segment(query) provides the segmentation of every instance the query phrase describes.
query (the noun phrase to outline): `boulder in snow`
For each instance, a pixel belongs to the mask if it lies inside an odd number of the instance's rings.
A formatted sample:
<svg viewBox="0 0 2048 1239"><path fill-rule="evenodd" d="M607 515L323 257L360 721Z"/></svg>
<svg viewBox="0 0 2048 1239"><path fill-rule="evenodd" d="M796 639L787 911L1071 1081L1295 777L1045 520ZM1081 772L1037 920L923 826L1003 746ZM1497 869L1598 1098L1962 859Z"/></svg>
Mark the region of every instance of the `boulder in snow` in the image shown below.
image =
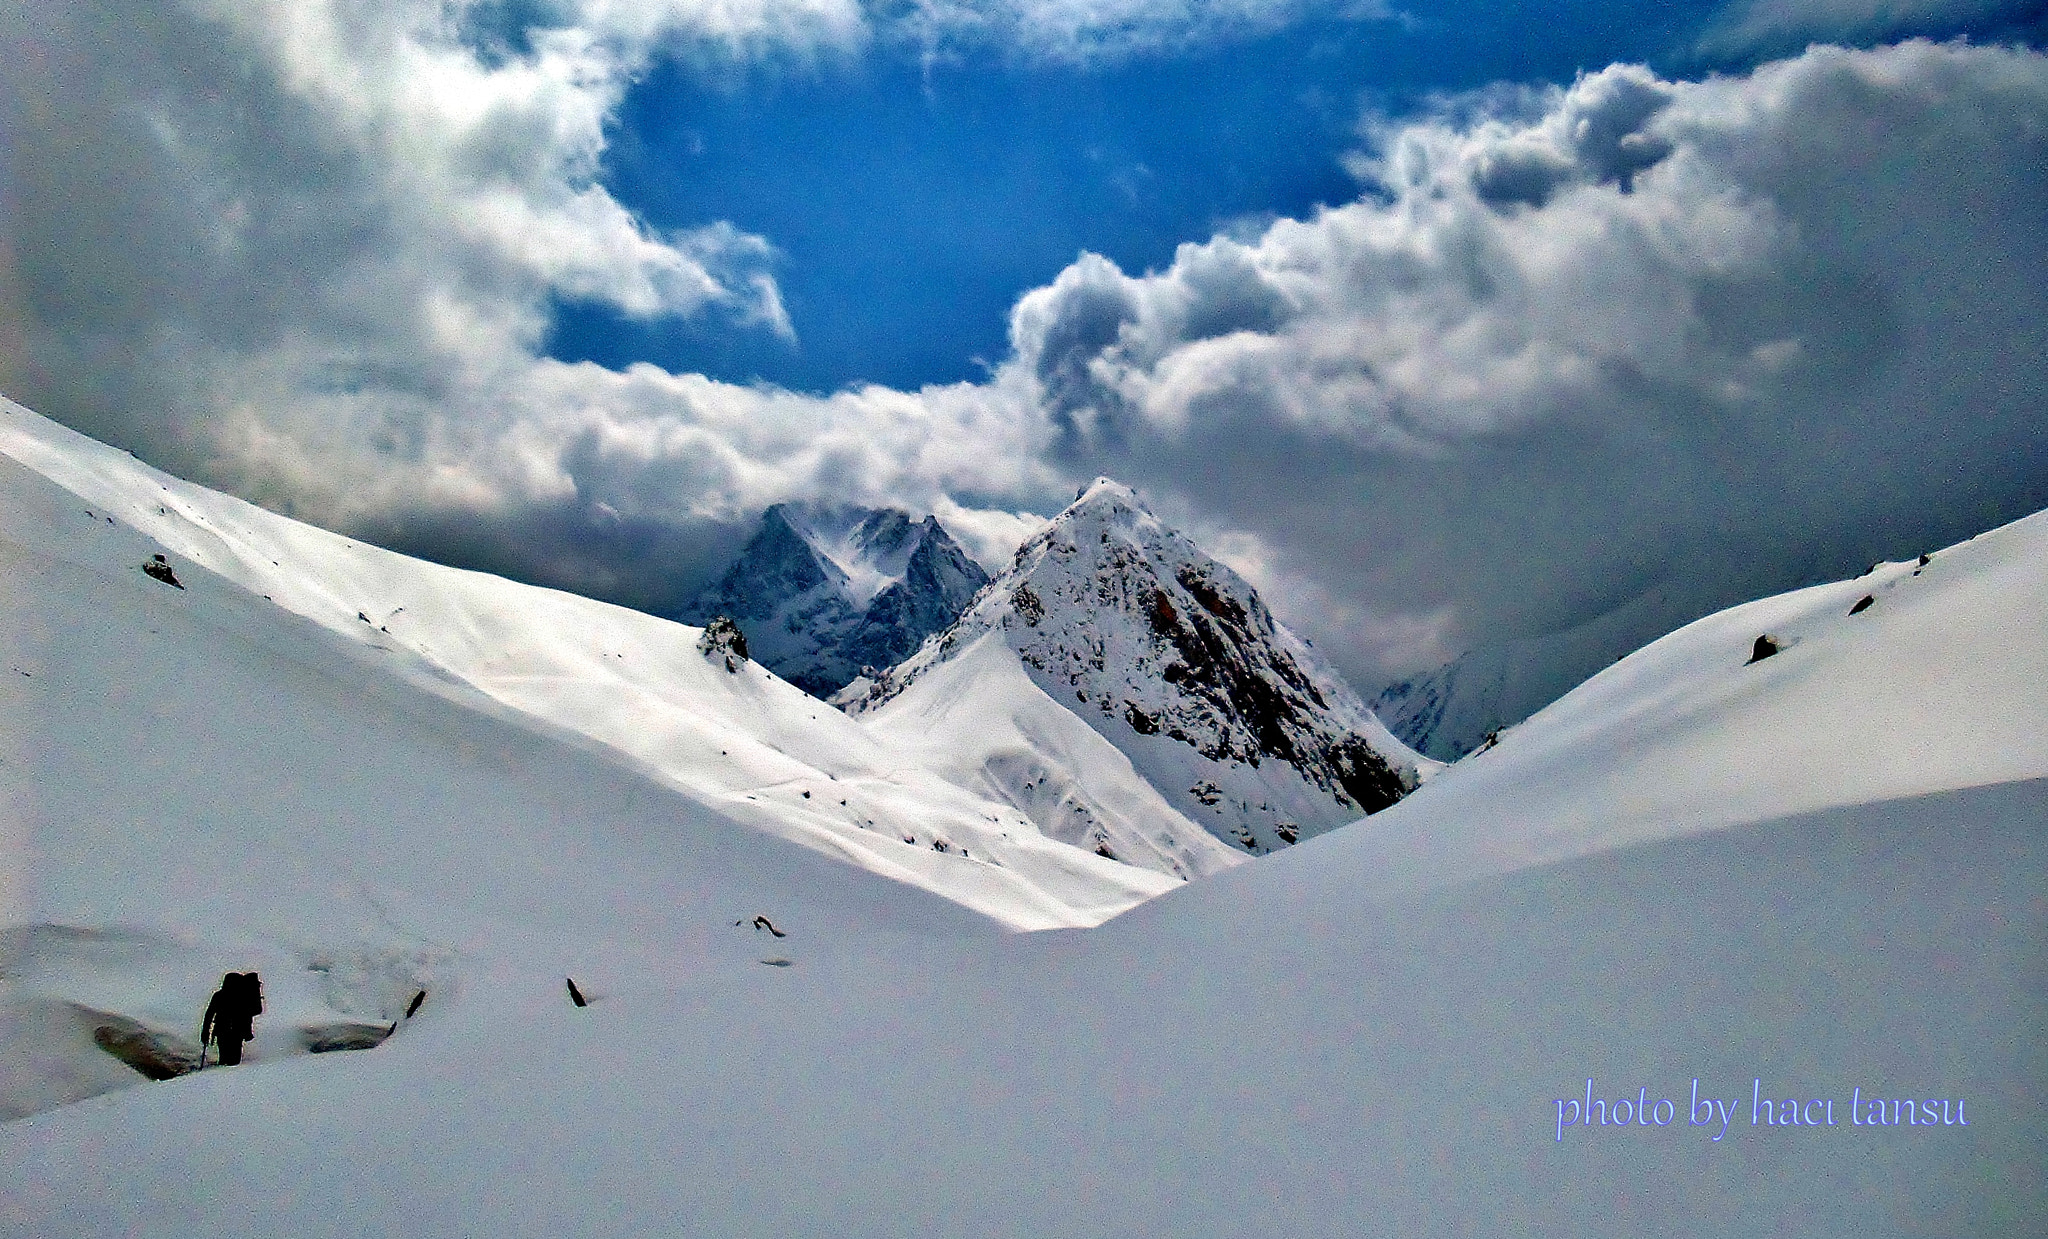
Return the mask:
<svg viewBox="0 0 2048 1239"><path fill-rule="evenodd" d="M150 561L142 565L142 572L156 580L182 590L184 586L177 578L173 569L163 554L155 554Z"/></svg>
<svg viewBox="0 0 2048 1239"><path fill-rule="evenodd" d="M101 1049L151 1080L162 1081L195 1071L200 1065L201 1049L180 1037L151 1028L126 1016L80 1007L80 1011L94 1020L93 1041Z"/></svg>

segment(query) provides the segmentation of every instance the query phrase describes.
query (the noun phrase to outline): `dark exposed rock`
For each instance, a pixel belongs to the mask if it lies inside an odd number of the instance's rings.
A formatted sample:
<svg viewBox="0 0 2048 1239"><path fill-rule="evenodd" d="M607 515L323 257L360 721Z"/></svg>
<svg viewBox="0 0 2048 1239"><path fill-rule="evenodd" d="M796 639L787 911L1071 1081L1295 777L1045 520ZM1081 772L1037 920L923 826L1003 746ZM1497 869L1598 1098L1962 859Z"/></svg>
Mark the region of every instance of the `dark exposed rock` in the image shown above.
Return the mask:
<svg viewBox="0 0 2048 1239"><path fill-rule="evenodd" d="M1874 604L1874 596L1866 595L1853 605L1849 613L1852 616L1860 613Z"/></svg>
<svg viewBox="0 0 2048 1239"><path fill-rule="evenodd" d="M1338 780L1353 802L1368 814L1377 812L1399 800L1411 789L1401 773L1359 736L1347 736L1326 749L1325 759L1336 772Z"/></svg>
<svg viewBox="0 0 2048 1239"><path fill-rule="evenodd" d="M178 1036L150 1028L128 1017L80 1007L81 1011L95 1021L93 1040L97 1046L149 1079L159 1081L170 1079L199 1069L202 1049Z"/></svg>
<svg viewBox="0 0 2048 1239"><path fill-rule="evenodd" d="M372 1049L380 1045L395 1032L396 1024L375 1024L356 1022L346 1022L326 1025L301 1027L298 1032L301 1043L310 1054Z"/></svg>
<svg viewBox="0 0 2048 1239"><path fill-rule="evenodd" d="M1759 636L1754 643L1751 656L1744 665L1749 665L1773 656L1780 652L1780 646L1777 641L1768 634Z"/></svg>
<svg viewBox="0 0 2048 1239"><path fill-rule="evenodd" d="M155 554L151 560L142 565L142 571L153 579L182 590L184 586L177 578L173 568L162 554Z"/></svg>
<svg viewBox="0 0 2048 1239"><path fill-rule="evenodd" d="M1035 627L1044 617L1044 608L1041 600L1028 584L1020 584L1012 594L1012 605L1016 613L1027 626Z"/></svg>
<svg viewBox="0 0 2048 1239"><path fill-rule="evenodd" d="M727 673L736 673L740 664L748 661L748 649L745 635L731 618L723 615L713 617L706 625L697 645L699 652L708 658L722 662Z"/></svg>

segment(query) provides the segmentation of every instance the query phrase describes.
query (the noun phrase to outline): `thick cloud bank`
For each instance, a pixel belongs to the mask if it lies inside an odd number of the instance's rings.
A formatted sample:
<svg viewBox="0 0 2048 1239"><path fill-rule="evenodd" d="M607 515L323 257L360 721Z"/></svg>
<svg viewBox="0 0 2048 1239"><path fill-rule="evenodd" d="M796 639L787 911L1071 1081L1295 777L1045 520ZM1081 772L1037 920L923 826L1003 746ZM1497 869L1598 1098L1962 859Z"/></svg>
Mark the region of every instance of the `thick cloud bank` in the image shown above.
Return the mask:
<svg viewBox="0 0 2048 1239"><path fill-rule="evenodd" d="M1124 473L1187 493L1210 519L1259 533L1302 570L1359 604L1414 617L1450 605L1444 644L1538 631L1639 591L1680 562L1731 554L1818 572L1900 540L1954 537L2048 502L2048 450L2041 429L2048 268L2048 61L2027 52L1915 43L1863 54L1822 47L1743 77L1677 84L1619 65L1558 91L1505 91L1455 102L1434 118L1375 126L1356 166L1368 189L1361 201L1249 237L1184 246L1169 269L1137 278L1088 257L1021 301L1012 321L1016 363L1034 378L1065 455L1117 458Z"/></svg>
<svg viewBox="0 0 2048 1239"><path fill-rule="evenodd" d="M2040 392L2048 389L2048 58L2020 50L1914 43L1863 53L1821 47L1742 77L1676 83L1621 65L1562 89L1501 89L1363 131L1357 202L1182 249L1167 270L1134 276L1088 254L1016 305L1010 357L983 384L808 396L637 367L621 372L542 356L549 305L560 296L801 338L777 296L775 242L712 220L681 234L654 231L601 186L605 125L632 76L658 55L718 64L850 54L909 19L839 0L559 5L556 28L512 39L492 5L191 4L140 9L33 1L0 18L8 59L0 197L0 384L10 396L201 480L400 547L658 608L694 588L739 521L781 498L893 502L946 513L988 555L1098 472L1126 478L1245 570L1355 675L1413 668L1479 639L1565 623L1728 548L1794 574L1909 543L1946 541L2048 503ZM1013 6L1008 22L1086 8Z"/></svg>

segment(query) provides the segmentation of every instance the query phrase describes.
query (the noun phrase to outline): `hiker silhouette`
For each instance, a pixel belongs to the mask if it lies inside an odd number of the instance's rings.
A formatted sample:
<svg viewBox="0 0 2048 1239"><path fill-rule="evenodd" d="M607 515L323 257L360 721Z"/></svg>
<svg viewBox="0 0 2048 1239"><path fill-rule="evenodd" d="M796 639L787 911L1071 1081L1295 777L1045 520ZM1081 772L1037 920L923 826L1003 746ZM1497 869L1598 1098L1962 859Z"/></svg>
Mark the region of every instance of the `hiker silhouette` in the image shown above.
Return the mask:
<svg viewBox="0 0 2048 1239"><path fill-rule="evenodd" d="M257 972L224 974L221 986L211 998L204 1014L201 1035L202 1048L211 1041L218 1044L220 1065L236 1065L240 1062L243 1043L253 1038L253 1018L263 1011L261 983Z"/></svg>

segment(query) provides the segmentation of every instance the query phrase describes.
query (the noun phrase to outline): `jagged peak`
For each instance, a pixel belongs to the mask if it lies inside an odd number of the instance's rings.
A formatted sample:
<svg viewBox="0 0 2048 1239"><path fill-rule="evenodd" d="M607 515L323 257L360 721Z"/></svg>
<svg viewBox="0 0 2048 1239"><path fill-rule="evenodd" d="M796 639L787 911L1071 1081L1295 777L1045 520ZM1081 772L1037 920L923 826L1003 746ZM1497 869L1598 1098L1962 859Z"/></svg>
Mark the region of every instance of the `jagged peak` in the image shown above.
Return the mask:
<svg viewBox="0 0 2048 1239"><path fill-rule="evenodd" d="M678 618L700 624L715 614L729 614L745 626L756 660L807 691L823 694L843 684L864 664L889 665L901 660L927 635L955 619L988 577L961 549L938 519L891 508L878 509L793 500L770 505L763 513L759 528L718 582L700 595Z"/></svg>
<svg viewBox="0 0 2048 1239"><path fill-rule="evenodd" d="M1183 536L1155 516L1134 489L1103 476L1081 490L1073 502L1018 548L1010 567L1011 573L1020 569L1049 546L1098 541L1098 532L1126 542L1187 541Z"/></svg>

